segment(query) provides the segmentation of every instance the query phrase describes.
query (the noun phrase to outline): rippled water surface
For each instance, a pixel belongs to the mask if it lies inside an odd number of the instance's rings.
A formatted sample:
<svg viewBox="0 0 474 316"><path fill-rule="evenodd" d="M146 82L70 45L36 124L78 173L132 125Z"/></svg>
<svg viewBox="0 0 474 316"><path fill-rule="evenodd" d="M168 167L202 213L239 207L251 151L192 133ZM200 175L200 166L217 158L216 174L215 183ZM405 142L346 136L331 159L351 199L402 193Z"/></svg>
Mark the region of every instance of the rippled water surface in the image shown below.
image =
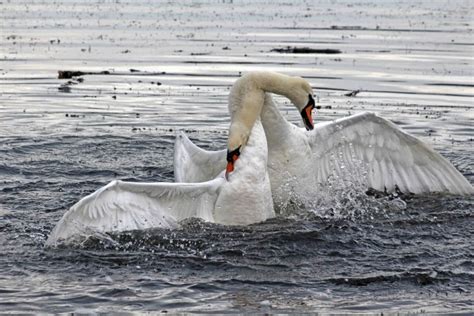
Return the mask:
<svg viewBox="0 0 474 316"><path fill-rule="evenodd" d="M179 230L148 230L96 236L79 245L48 248L43 244L54 225L72 204L113 179L140 181L173 181L173 144L176 131L184 129L197 144L207 149L221 149L225 144L229 119L225 100L232 82L244 71L269 70L307 77L318 97L317 122L369 110L386 117L439 150L473 183L473 41L472 24L473 4L468 1L363 1L280 2L206 1L183 4L149 1L2 1L1 5L0 62L0 307L3 312L135 312L139 311L196 312L218 311L245 312L456 312L468 314L473 311L474 198L444 195L402 196L407 208L400 208L400 199L367 197L348 186L314 209L298 210L260 224L243 227L227 227L194 220L186 221ZM288 120L301 125L299 115L285 99L277 97L277 101ZM273 51L288 47L316 49L313 53L304 54ZM69 79L58 79L58 71L81 71L86 74ZM361 90L354 98L344 95L353 90Z"/></svg>

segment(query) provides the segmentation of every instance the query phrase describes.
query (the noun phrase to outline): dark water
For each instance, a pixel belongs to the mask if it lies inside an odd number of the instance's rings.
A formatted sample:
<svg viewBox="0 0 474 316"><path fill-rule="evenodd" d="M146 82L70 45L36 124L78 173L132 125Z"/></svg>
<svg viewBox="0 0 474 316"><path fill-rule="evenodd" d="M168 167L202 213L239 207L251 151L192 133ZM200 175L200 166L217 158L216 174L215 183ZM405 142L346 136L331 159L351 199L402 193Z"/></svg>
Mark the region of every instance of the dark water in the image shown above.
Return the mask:
<svg viewBox="0 0 474 316"><path fill-rule="evenodd" d="M189 4L146 1L47 1L21 0L1 2L0 72L0 313L133 312L344 312L446 312L470 314L474 309L474 228L473 197L440 195L402 196L407 208L399 208L400 199L372 198L345 187L312 210L298 210L261 224L244 227L227 227L190 220L177 231L153 230L96 236L79 245L45 249L44 242L57 221L72 204L113 179L140 181L173 181L173 142L177 130L184 130L203 148L220 149L225 143L229 121L226 107L228 88L242 72L254 70L276 71L306 77L319 97L315 120L323 121L371 110L392 121L442 152L473 184L474 140L472 1L264 1L251 5L245 1L207 1ZM284 98L275 98L289 121L301 124L299 115ZM312 49L316 52L336 51L340 54L308 53L278 53L287 46ZM60 69L95 73L72 79L57 79ZM355 98L344 95L352 90L361 90Z"/></svg>
<svg viewBox="0 0 474 316"><path fill-rule="evenodd" d="M172 137L143 135L128 137L109 136L12 138L1 141L2 209L0 225L1 250L0 301L3 311L57 312L148 311L229 311L252 312L283 311L316 311L363 312L396 310L413 311L472 311L474 217L472 211L474 201L471 196L464 198L440 195L403 197L408 206L404 211L385 208L369 198L363 209L355 209L349 201L336 215L328 209L317 209L312 212L302 210L296 214L245 227L229 227L192 220L185 222L179 231L149 230L93 237L79 245L51 249L42 247L50 231L66 209L82 197L114 178L141 181L172 181ZM223 142L224 138L218 135L216 142Z"/></svg>

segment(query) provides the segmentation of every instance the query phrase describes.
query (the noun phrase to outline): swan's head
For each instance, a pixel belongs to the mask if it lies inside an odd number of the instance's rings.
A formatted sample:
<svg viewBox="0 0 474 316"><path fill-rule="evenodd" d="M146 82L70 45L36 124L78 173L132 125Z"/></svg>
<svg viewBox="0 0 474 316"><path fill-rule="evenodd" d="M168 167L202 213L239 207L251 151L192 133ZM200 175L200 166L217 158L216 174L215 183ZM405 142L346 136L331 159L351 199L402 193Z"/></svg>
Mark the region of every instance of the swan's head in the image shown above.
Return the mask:
<svg viewBox="0 0 474 316"><path fill-rule="evenodd" d="M289 91L287 96L299 111L302 117L304 123L307 130L313 130L314 126L312 115L312 111L315 107L315 102L312 89L310 85L307 81L300 77L293 77L291 82Z"/></svg>
<svg viewBox="0 0 474 316"><path fill-rule="evenodd" d="M251 129L244 120L242 121L237 120L232 122L230 128L229 132L227 156L226 179L228 179L228 175L234 170L234 165L240 155L242 150L247 143L250 135Z"/></svg>

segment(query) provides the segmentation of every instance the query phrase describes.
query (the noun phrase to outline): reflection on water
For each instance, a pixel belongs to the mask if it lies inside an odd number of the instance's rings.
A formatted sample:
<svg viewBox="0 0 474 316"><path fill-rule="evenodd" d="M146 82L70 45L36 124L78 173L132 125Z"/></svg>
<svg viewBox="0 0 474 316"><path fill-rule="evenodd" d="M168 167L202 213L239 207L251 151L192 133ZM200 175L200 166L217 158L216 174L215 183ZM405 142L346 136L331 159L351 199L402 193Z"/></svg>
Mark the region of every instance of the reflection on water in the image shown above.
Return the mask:
<svg viewBox="0 0 474 316"><path fill-rule="evenodd" d="M363 173L331 179L328 187L318 188L311 206L287 208L284 216L250 227L228 227L191 220L175 231L152 230L95 236L75 247L43 248L45 239L65 210L81 198L113 179L140 181L172 181L173 140L177 130L185 130L196 143L206 149L221 149L225 144L229 120L226 106L229 87L246 70L272 70L306 77L313 84L318 100L315 121L329 120L363 111L375 111L436 147L473 182L472 39L470 15L473 4L465 1L444 3L387 1L332 3L275 2L255 4L219 2L159 4L145 0L129 2L63 1L40 3L28 0L3 2L2 19L0 89L0 305L5 312L58 312L165 311L305 312L318 311L361 312L398 311L472 311L473 198L440 195L420 196L368 196L354 189ZM288 46L340 50L341 54L281 54L271 50ZM300 125L300 116L284 98L274 98L287 119ZM59 70L98 72L69 79L57 79ZM344 96L352 90L361 90L355 97Z"/></svg>

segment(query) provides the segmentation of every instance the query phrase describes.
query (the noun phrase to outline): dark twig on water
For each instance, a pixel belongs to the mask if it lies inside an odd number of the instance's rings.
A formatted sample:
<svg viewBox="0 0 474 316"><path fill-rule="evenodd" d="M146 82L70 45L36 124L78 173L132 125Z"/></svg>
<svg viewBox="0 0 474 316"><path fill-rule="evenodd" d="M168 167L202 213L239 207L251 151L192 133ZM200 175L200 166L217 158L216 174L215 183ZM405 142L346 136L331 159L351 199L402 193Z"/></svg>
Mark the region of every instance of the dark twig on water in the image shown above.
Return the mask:
<svg viewBox="0 0 474 316"><path fill-rule="evenodd" d="M114 72L107 71L89 72L79 71L63 70L65 71L59 70L58 73L58 79L73 79L77 81L80 81L78 77L89 75L130 75L132 74L136 76L161 76L167 74L164 71L160 72L151 72L143 71L138 69L130 68L128 72L120 72L112 71Z"/></svg>
<svg viewBox="0 0 474 316"><path fill-rule="evenodd" d="M292 47L288 46L285 48L277 48L271 49L271 52L285 53L302 54L312 54L310 53L319 54L340 54L341 52L340 50L336 49L315 49L307 47Z"/></svg>
<svg viewBox="0 0 474 316"><path fill-rule="evenodd" d="M354 97L362 90L355 90L350 92L349 92L345 94L344 95L348 97Z"/></svg>
<svg viewBox="0 0 474 316"><path fill-rule="evenodd" d="M71 89L69 85L65 84L66 85L61 85L58 89L60 92L69 93L71 92Z"/></svg>
<svg viewBox="0 0 474 316"><path fill-rule="evenodd" d="M77 77L85 75L109 75L110 73L109 71L93 72L72 71L71 71L58 71L58 79L70 79L74 77Z"/></svg>

